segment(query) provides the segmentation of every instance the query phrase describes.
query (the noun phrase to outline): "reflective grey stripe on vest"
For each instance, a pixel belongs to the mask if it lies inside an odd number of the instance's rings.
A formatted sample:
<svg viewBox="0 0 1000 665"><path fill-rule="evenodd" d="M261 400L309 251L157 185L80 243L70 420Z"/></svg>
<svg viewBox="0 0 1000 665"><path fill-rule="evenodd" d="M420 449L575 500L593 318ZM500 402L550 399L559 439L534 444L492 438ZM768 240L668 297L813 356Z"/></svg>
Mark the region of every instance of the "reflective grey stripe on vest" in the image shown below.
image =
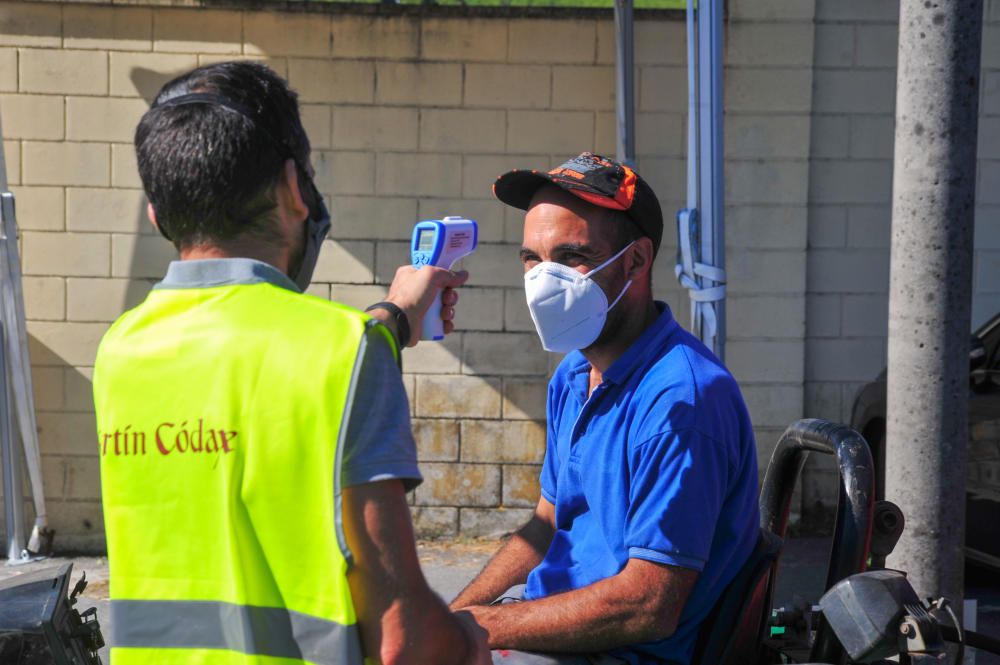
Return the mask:
<svg viewBox="0 0 1000 665"><path fill-rule="evenodd" d="M300 659L321 665L360 665L362 661L358 625L345 625L282 608L248 606L212 601L181 601L111 600L110 643L112 647L216 649L225 649L248 654Z"/></svg>

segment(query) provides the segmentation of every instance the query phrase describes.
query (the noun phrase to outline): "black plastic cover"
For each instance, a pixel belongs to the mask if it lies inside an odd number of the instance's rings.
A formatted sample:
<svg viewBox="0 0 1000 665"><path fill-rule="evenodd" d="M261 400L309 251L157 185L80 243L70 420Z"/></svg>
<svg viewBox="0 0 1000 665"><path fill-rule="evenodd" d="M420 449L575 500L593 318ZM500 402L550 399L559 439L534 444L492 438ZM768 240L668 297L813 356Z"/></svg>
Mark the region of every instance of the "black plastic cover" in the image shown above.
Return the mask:
<svg viewBox="0 0 1000 665"><path fill-rule="evenodd" d="M818 602L824 617L852 660L859 663L868 663L889 657L898 653L900 621L905 613L904 604L909 603L920 605L920 601L903 572L892 570L879 570L855 574L834 585Z"/></svg>
<svg viewBox="0 0 1000 665"><path fill-rule="evenodd" d="M73 565L67 564L13 577L0 583L0 665L100 665L99 650L104 644L94 609L89 610L82 615L74 608L75 597L66 597ZM86 586L82 579L77 590Z"/></svg>
<svg viewBox="0 0 1000 665"><path fill-rule="evenodd" d="M0 632L14 631L27 632L43 632L46 626L51 626L61 605L67 594L72 564L68 563L61 566L12 577L0 583Z"/></svg>

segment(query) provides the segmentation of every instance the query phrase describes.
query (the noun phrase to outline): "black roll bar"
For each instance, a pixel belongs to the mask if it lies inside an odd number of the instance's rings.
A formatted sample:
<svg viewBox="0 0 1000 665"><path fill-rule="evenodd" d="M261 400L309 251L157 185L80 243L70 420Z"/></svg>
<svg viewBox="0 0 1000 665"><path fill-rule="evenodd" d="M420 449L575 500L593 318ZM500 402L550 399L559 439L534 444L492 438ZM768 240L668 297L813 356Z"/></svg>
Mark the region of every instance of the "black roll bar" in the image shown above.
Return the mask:
<svg viewBox="0 0 1000 665"><path fill-rule="evenodd" d="M762 527L784 539L794 487L810 451L836 456L838 462L840 483L835 526L825 590L846 577L866 570L871 543L875 495L875 481L872 457L868 444L861 435L849 427L820 419L803 419L792 424L785 430L774 451L762 486L759 501ZM810 655L810 662L839 663L844 661L844 651L830 628L821 621Z"/></svg>

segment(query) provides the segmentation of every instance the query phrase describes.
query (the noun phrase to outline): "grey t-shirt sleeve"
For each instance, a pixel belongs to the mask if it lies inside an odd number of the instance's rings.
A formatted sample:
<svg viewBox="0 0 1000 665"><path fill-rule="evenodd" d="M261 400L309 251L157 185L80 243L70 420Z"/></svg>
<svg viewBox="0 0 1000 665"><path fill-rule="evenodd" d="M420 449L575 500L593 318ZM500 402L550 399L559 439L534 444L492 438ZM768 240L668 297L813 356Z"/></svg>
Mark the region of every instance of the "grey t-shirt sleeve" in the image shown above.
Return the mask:
<svg viewBox="0 0 1000 665"><path fill-rule="evenodd" d="M363 356L345 441L341 467L341 480L344 487L391 479L401 479L409 492L423 481L417 463L416 445L412 434L408 400L403 384L400 370L389 342L380 331L372 327L366 331L367 344Z"/></svg>

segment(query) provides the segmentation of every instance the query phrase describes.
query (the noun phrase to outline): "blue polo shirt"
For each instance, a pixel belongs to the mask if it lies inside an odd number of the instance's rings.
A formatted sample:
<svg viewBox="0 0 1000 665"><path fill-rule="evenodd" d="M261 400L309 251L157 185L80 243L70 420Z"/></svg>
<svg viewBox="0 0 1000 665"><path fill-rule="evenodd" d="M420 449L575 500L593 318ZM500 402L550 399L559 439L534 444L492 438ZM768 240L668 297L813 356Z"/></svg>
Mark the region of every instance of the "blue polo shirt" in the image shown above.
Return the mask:
<svg viewBox="0 0 1000 665"><path fill-rule="evenodd" d="M619 573L631 557L701 571L674 634L664 640L611 651L634 665L689 663L698 627L755 546L759 528L756 450L750 420L737 384L725 367L698 339L680 327L665 304L657 303L662 314L603 375L603 381L587 399L590 365L578 350L567 355L549 383L547 450L541 474L541 494L555 506L556 532L544 560L529 574L524 598L534 599L585 586Z"/></svg>

